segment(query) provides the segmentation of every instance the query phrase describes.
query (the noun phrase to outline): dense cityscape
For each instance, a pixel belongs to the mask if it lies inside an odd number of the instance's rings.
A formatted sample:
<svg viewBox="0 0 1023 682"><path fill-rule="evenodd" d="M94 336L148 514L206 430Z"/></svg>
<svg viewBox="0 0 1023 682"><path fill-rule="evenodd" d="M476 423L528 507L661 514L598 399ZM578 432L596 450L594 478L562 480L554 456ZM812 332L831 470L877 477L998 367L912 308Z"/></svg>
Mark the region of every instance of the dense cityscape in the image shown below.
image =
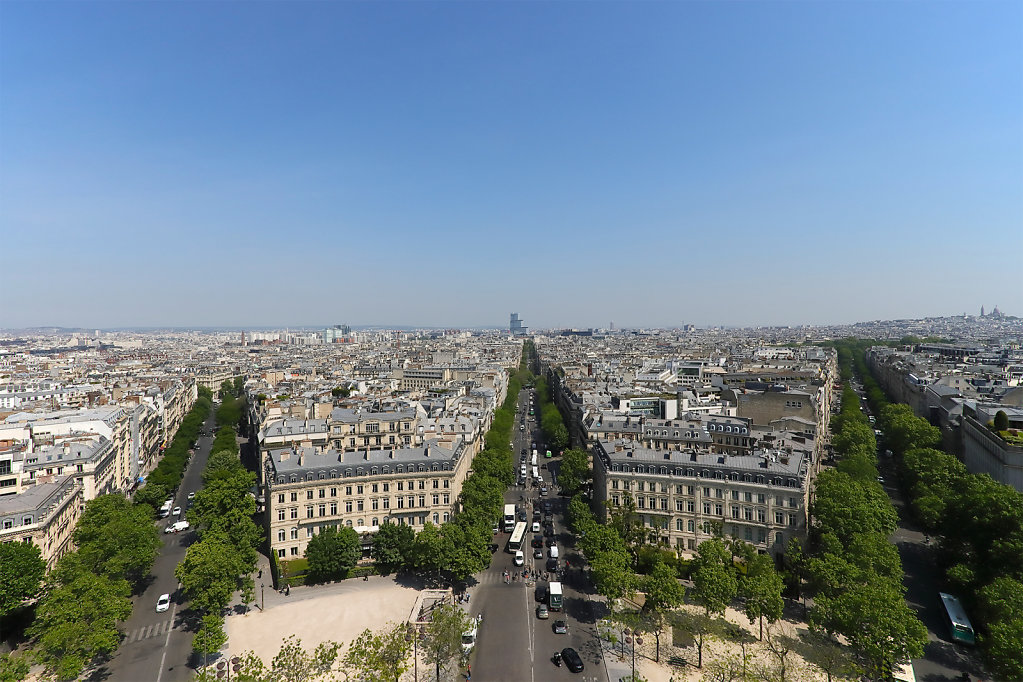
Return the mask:
<svg viewBox="0 0 1023 682"><path fill-rule="evenodd" d="M300 662L301 679L386 678L558 679L577 669L598 679L932 679L1014 679L1020 675L1019 550L1023 541L1023 321L995 310L986 314L822 327L628 329L614 328L530 330L515 312L507 329L362 329L340 324L314 330L13 330L0 335L0 532L7 675L174 680L221 678L229 668L241 679L277 679L281 651ZM988 517L947 521L968 495L987 495ZM959 596L947 614L938 594Z"/></svg>

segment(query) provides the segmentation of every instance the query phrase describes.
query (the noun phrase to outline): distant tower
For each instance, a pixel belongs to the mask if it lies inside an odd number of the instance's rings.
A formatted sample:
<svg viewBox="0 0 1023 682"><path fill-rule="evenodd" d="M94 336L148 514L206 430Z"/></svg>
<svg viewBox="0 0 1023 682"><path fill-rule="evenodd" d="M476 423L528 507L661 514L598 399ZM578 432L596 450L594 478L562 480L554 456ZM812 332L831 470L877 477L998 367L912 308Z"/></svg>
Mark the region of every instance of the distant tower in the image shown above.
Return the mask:
<svg viewBox="0 0 1023 682"><path fill-rule="evenodd" d="M980 316L983 317L985 316L985 310L983 305L982 304L980 312Z"/></svg>
<svg viewBox="0 0 1023 682"><path fill-rule="evenodd" d="M612 331L612 333L615 329L615 326L613 320L610 323L610 331Z"/></svg>
<svg viewBox="0 0 1023 682"><path fill-rule="evenodd" d="M509 331L514 335L525 335L527 332L527 327L525 327L522 320L520 320L518 313L511 313Z"/></svg>
<svg viewBox="0 0 1023 682"><path fill-rule="evenodd" d="M246 346L245 332L243 330L241 333L241 346Z"/></svg>

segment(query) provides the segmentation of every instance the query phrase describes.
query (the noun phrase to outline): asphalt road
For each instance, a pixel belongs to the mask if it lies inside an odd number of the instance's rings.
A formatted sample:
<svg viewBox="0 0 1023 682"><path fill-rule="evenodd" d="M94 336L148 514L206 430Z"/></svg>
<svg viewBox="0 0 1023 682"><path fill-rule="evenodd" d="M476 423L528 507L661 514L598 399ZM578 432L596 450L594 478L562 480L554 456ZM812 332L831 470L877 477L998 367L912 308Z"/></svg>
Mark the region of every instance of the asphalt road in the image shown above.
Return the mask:
<svg viewBox="0 0 1023 682"><path fill-rule="evenodd" d="M124 638L116 654L89 679L95 680L183 682L194 677L192 641L197 625L179 590L174 571L195 536L191 530L178 534L163 534L165 527L180 519L172 516L157 522L163 543L143 593L133 598L133 613L121 626ZM187 519L187 494L198 490L202 485L201 474L206 464L213 438L204 435L199 440L174 500L182 509L182 518ZM159 596L165 593L171 594L171 609L157 614L155 607ZM215 420L212 414L203 427L209 433L215 433Z"/></svg>
<svg viewBox="0 0 1023 682"><path fill-rule="evenodd" d="M478 583L472 590L472 613L482 612L485 617L470 659L473 680L520 682L544 682L564 679L590 682L607 681L587 595L580 588L576 573L570 571L564 583L564 610L550 613L550 619L537 619L536 587L548 585L542 579L537 582L520 580L504 583L503 571L518 572L524 569L513 565L513 556L505 550L510 533L499 532L493 541L500 546L488 570L477 577ZM505 495L505 503L514 503L532 515L530 502L539 503L548 498L554 504L554 524L563 566L566 556L571 563L575 556L574 541L565 529L563 513L565 500L552 492L546 497L540 497L538 490L527 481L526 486L513 486ZM517 460L523 447L531 457L530 443L543 441L535 421L527 421L526 431L518 430L520 418L528 413L528 391L523 391L519 398L519 411L515 426L514 450ZM572 674L564 664L559 668L551 661L554 652L570 646L580 653L585 667L581 674ZM527 533L525 551L527 558L526 567L542 573L548 550L544 547L545 559L532 560L531 533ZM553 625L559 618L568 622L568 634L554 634ZM551 476L543 469L544 479L550 482Z"/></svg>

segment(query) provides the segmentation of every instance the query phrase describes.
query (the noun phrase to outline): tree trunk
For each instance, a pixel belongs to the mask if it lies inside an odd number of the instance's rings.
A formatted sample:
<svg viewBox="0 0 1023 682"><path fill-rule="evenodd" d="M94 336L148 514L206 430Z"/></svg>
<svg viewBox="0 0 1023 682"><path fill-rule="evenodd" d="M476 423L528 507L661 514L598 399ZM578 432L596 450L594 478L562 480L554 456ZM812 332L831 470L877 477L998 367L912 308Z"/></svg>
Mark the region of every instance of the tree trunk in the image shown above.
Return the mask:
<svg viewBox="0 0 1023 682"><path fill-rule="evenodd" d="M655 662L659 663L659 640L660 636L658 631L658 633L655 633L656 651L656 658Z"/></svg>
<svg viewBox="0 0 1023 682"><path fill-rule="evenodd" d="M759 618L759 622L760 632L759 637L760 641L763 641L763 618L762 614Z"/></svg>

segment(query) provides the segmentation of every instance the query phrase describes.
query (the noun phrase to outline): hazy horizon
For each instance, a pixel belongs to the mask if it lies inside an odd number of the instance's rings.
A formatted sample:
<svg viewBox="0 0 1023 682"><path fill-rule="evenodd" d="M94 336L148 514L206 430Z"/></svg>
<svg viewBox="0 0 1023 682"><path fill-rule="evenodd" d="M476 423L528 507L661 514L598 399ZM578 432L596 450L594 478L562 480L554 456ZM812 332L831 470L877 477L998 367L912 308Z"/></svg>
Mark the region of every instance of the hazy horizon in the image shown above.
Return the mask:
<svg viewBox="0 0 1023 682"><path fill-rule="evenodd" d="M315 326L317 319L362 326L503 327L516 311L530 328L818 325L979 313L980 306L1023 316L1019 256L1023 251L1023 88L1005 85L1023 82L1023 5L1017 2L687 3L215 3L23 2L0 2L0 247L6 256L0 327L176 327Z"/></svg>

